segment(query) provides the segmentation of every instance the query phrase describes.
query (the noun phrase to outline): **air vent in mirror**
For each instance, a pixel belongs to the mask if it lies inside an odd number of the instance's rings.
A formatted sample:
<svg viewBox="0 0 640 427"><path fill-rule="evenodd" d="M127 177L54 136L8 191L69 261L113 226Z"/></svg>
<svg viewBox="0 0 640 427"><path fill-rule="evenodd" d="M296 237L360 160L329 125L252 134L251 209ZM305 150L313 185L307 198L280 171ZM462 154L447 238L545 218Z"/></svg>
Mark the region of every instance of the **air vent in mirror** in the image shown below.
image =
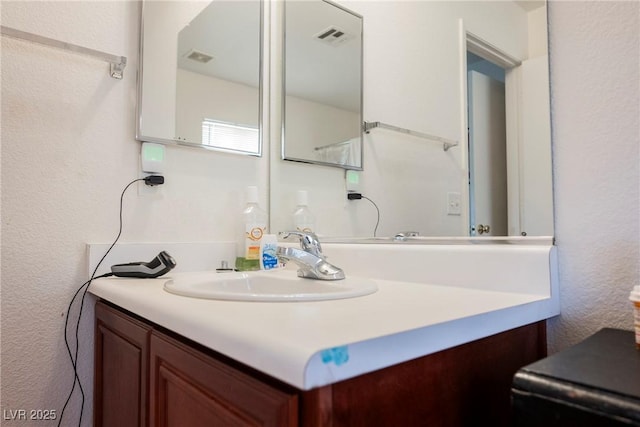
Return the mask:
<svg viewBox="0 0 640 427"><path fill-rule="evenodd" d="M352 38L352 36L348 34L343 30L336 26L331 26L314 35L315 39L329 45L336 46L341 44Z"/></svg>
<svg viewBox="0 0 640 427"><path fill-rule="evenodd" d="M203 63L207 63L213 59L214 59L214 57L201 51L195 50L196 49L191 49L188 53L184 55L185 58L198 62Z"/></svg>

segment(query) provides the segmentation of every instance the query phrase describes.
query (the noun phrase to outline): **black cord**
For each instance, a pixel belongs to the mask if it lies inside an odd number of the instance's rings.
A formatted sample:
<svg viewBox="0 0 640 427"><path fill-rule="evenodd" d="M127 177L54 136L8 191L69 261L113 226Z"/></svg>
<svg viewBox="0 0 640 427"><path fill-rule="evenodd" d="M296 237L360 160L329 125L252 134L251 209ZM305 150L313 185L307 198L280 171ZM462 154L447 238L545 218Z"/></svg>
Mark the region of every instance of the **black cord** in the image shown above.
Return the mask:
<svg viewBox="0 0 640 427"><path fill-rule="evenodd" d="M380 211L378 207L374 201L369 198L365 196L361 196L361 198L368 200L369 202L373 204L373 205L376 209L377 213L377 221L374 230L373 237L376 237L377 231L379 225L380 219Z"/></svg>
<svg viewBox="0 0 640 427"><path fill-rule="evenodd" d="M64 413L76 387L78 385L81 395L81 402L80 417L77 425L81 427L85 400L85 394L78 373L77 365L79 346L79 327L86 294L92 281L95 279L112 276L114 274L110 273L95 277L97 271L106 257L118 241L122 233L123 222L122 218L123 214L123 202L124 194L130 186L139 181L150 182L150 177L135 179L125 186L120 196L119 219L119 230L115 239L97 264L89 280L79 287L70 302L65 318L65 326L64 333L66 346L74 371L74 382L58 419L58 427L61 425ZM72 306L76 298L83 289L75 333L75 351L73 356L68 340L67 332L69 316Z"/></svg>
<svg viewBox="0 0 640 427"><path fill-rule="evenodd" d="M76 383L78 384L82 397L84 403L84 390L81 384L77 369L78 340L76 336L76 346L75 359L72 354L67 334L69 316L73 303L80 292L84 287L90 284L92 280L99 278L108 277L113 275L111 272L97 277L93 277L82 285L75 293L69 305L65 319L65 331L64 335L66 348L74 370L74 384L66 400L60 415L58 426L60 426L63 415L74 391ZM76 324L76 333L78 328ZM81 419L82 417L82 408L81 410Z"/></svg>

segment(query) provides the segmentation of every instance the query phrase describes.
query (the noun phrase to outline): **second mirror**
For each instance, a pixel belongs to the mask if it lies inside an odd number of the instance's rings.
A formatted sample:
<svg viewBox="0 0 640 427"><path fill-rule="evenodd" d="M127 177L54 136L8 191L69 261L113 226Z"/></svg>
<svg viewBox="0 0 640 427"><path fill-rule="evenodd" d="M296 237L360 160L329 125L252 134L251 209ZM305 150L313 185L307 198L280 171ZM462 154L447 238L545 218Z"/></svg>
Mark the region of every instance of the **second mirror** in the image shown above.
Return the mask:
<svg viewBox="0 0 640 427"><path fill-rule="evenodd" d="M362 166L362 17L335 4L327 1L294 1L285 3L284 67L284 119L282 149L282 159L359 170Z"/></svg>

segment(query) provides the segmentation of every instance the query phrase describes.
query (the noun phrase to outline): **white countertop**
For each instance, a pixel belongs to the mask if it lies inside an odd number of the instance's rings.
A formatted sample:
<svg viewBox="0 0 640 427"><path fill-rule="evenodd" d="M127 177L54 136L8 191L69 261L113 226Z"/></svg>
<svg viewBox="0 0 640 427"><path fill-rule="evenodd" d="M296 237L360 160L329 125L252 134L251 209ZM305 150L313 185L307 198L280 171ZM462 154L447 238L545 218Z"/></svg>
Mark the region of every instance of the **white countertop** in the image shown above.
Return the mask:
<svg viewBox="0 0 640 427"><path fill-rule="evenodd" d="M107 278L95 280L90 287L89 292L183 336L301 389L306 390L335 382L551 317L558 314L557 301L553 301L549 292L543 294L482 290L459 287L383 280L376 280L379 289L375 294L349 299L312 302L243 302L197 299L168 293L163 289L164 281L184 273L173 273L158 279Z"/></svg>

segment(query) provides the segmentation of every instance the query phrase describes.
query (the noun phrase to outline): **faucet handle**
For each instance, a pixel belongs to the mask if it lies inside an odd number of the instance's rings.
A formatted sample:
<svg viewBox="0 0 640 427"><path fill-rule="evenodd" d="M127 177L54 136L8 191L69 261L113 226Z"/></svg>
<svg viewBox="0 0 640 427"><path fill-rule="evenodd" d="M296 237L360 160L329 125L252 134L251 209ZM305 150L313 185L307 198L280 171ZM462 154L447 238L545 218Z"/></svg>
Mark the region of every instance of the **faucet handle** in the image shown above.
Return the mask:
<svg viewBox="0 0 640 427"><path fill-rule="evenodd" d="M399 241L405 241L409 238L414 237L419 237L420 233L416 231L405 231L397 233L394 237L394 240Z"/></svg>
<svg viewBox="0 0 640 427"><path fill-rule="evenodd" d="M324 259L320 242L316 234L312 232L288 231L278 233L280 238L286 239L291 236L295 236L299 238L301 246L303 250Z"/></svg>

